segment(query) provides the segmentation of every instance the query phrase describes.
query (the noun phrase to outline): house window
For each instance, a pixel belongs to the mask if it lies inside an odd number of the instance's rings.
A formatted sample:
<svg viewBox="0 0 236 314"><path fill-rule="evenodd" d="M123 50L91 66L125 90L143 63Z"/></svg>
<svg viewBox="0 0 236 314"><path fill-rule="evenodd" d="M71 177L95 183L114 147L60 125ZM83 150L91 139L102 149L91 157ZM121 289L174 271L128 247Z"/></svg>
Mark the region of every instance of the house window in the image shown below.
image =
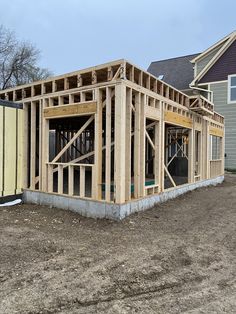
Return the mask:
<svg viewBox="0 0 236 314"><path fill-rule="evenodd" d="M234 75L229 75L228 78L228 103L236 103L236 74Z"/></svg>

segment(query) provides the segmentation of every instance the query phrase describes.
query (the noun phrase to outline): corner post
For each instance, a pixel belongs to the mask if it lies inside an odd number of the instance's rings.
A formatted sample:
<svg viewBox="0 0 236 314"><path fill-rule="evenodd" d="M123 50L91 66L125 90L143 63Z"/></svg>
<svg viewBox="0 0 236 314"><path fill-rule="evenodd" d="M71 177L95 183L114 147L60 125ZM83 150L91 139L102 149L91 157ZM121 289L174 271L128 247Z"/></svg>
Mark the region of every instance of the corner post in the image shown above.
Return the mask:
<svg viewBox="0 0 236 314"><path fill-rule="evenodd" d="M102 97L102 91L98 88L95 93L95 98L97 102L97 111L95 114L95 135L94 142L95 140L94 146L95 150L94 163L94 177L92 189L92 194L96 200L101 200L102 198L102 114L103 110Z"/></svg>
<svg viewBox="0 0 236 314"><path fill-rule="evenodd" d="M161 100L160 102L160 119L158 125L158 131L159 135L158 144L158 168L159 186L159 190L158 188L159 193L164 191L164 165L165 145L165 131L164 112L164 104Z"/></svg>
<svg viewBox="0 0 236 314"><path fill-rule="evenodd" d="M201 179L208 179L210 176L210 143L209 136L210 138L209 131L209 122L205 119L203 119L202 138L202 174L203 178Z"/></svg>
<svg viewBox="0 0 236 314"><path fill-rule="evenodd" d="M42 116L42 159L42 191L47 192L48 192L48 167L47 163L49 160L49 120ZM43 99L43 108L47 107L46 106L46 101L47 100Z"/></svg>
<svg viewBox="0 0 236 314"><path fill-rule="evenodd" d="M123 82L119 82L115 87L115 169L114 173L115 189L115 202L120 204L125 202L125 188L126 186L125 181L126 175L125 171L126 167L126 126L126 87Z"/></svg>
<svg viewBox="0 0 236 314"><path fill-rule="evenodd" d="M195 160L194 151L195 134L194 125L194 118L193 121L193 125L192 129L190 129L188 133L189 133L189 145L188 162L188 183L193 183L194 181L194 158Z"/></svg>

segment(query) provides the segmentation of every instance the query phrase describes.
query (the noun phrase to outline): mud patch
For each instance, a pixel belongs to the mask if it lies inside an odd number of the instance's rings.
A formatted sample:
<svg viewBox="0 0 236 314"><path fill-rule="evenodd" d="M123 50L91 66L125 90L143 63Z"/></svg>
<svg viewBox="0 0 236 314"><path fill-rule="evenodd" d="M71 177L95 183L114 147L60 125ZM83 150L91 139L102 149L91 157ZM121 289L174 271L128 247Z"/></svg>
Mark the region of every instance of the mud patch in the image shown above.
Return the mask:
<svg viewBox="0 0 236 314"><path fill-rule="evenodd" d="M27 314L52 313L72 314L89 313L175 313L234 313L236 306L236 266L235 262L236 246L236 193L236 176L228 175L224 183L216 187L208 187L187 194L179 198L157 206L151 210L133 215L121 222L88 219L73 213L43 206L25 205L0 209L0 313L8 314L21 313Z"/></svg>

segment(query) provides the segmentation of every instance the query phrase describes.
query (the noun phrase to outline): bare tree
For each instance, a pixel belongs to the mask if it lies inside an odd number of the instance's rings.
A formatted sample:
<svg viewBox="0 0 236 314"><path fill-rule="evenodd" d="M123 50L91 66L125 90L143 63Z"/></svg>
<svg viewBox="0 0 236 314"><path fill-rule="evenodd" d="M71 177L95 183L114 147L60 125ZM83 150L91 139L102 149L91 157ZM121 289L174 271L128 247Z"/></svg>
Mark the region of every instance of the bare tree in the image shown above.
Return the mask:
<svg viewBox="0 0 236 314"><path fill-rule="evenodd" d="M40 68L37 64L40 56L40 51L37 49L31 43L25 42L21 42L17 40L15 34L2 26L0 26L0 89L4 89L18 85L24 84L35 81L39 80L44 79L52 75L49 70L44 68Z"/></svg>

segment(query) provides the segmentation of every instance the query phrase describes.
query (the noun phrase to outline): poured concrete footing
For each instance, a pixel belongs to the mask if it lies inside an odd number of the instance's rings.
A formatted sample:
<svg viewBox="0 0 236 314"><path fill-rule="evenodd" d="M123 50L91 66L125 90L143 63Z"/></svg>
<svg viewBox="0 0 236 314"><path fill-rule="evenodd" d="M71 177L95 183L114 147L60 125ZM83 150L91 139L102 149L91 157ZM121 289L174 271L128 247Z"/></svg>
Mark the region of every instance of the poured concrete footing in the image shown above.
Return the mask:
<svg viewBox="0 0 236 314"><path fill-rule="evenodd" d="M121 204L115 204L98 201L88 200L61 195L28 190L24 190L23 197L23 201L26 203L31 203L49 206L72 211L88 217L97 218L106 218L116 220L120 220L133 213L145 210L154 207L155 205L177 197L182 194L189 192L197 188L220 184L224 181L224 176L220 176L215 178L201 181L191 184L187 184L167 190L164 192L157 195L153 195L140 199Z"/></svg>

